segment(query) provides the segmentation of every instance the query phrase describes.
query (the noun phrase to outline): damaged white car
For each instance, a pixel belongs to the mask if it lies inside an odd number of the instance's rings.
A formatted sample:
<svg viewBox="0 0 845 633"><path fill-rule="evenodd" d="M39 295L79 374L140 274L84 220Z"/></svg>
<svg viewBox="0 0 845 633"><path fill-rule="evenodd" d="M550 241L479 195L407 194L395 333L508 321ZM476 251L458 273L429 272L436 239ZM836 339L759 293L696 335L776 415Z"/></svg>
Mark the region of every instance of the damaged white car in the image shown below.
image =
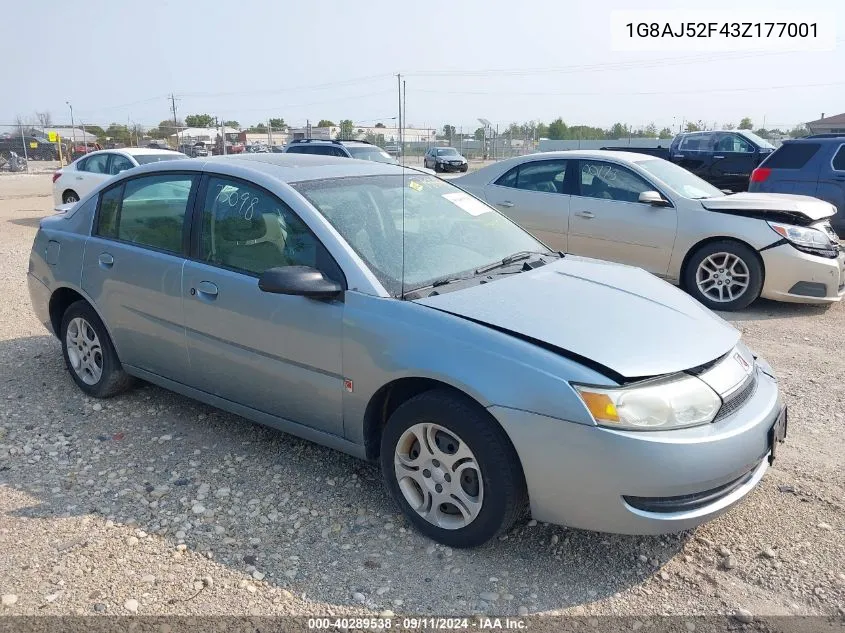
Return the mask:
<svg viewBox="0 0 845 633"><path fill-rule="evenodd" d="M561 251L637 266L681 286L710 309L735 310L744 308L759 297L790 302L821 303L838 302L845 293L845 253L828 219L837 212L833 205L811 197L785 194L742 193L729 195L673 163L647 155L597 150L540 153L505 160L450 182L482 198L550 246Z"/></svg>

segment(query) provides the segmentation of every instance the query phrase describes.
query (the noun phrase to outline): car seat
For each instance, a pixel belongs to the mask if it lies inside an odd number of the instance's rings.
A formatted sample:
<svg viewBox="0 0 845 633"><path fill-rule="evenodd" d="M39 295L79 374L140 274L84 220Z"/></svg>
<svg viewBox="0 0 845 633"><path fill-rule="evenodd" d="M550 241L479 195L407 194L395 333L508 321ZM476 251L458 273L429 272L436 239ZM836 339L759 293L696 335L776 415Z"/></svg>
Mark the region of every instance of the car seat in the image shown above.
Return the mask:
<svg viewBox="0 0 845 633"><path fill-rule="evenodd" d="M248 219L238 214L232 214L216 221L214 232L215 238L212 250L212 257L216 263L259 274L270 268L281 266L290 265L291 261L285 252L287 232L283 219L276 213L257 213Z"/></svg>

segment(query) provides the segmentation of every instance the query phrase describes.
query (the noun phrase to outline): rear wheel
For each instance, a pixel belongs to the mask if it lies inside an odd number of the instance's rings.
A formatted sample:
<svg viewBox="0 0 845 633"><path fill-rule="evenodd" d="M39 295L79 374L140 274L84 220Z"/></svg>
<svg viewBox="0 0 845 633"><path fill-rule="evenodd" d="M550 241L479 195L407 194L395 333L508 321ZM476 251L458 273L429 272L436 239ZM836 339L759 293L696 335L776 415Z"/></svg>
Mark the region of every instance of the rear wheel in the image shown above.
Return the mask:
<svg viewBox="0 0 845 633"><path fill-rule="evenodd" d="M64 192L62 199L65 204L75 203L79 201L79 197L77 193L73 190L69 190Z"/></svg>
<svg viewBox="0 0 845 633"><path fill-rule="evenodd" d="M433 540L454 547L473 547L481 545L510 528L525 508L527 496L523 473L516 453L503 430L489 414L469 399L446 390L433 390L414 397L401 405L388 420L381 442L381 467L386 486L403 512L417 529Z"/></svg>
<svg viewBox="0 0 845 633"><path fill-rule="evenodd" d="M130 387L132 378L124 372L105 327L93 308L86 301L77 301L69 306L63 316L60 331L60 338L65 361L73 379L79 388L88 395L99 398L107 398L118 394Z"/></svg>
<svg viewBox="0 0 845 633"><path fill-rule="evenodd" d="M684 274L684 284L688 292L710 309L726 311L740 310L746 307L759 297L763 282L763 270L762 265L755 252L746 245L733 241L725 240L704 245L691 256Z"/></svg>

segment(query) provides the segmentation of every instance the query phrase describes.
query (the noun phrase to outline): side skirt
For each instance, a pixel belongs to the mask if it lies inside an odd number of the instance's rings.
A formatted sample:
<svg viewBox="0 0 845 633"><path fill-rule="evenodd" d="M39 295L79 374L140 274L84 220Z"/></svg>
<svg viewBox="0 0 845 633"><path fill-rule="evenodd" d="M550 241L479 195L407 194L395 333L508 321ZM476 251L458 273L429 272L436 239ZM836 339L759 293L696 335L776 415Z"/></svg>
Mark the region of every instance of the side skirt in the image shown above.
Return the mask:
<svg viewBox="0 0 845 633"><path fill-rule="evenodd" d="M359 459L366 459L365 447L335 435L311 428L295 422L254 409L174 381L136 367L124 364L123 368L128 374L180 394L242 417L254 422L348 454Z"/></svg>

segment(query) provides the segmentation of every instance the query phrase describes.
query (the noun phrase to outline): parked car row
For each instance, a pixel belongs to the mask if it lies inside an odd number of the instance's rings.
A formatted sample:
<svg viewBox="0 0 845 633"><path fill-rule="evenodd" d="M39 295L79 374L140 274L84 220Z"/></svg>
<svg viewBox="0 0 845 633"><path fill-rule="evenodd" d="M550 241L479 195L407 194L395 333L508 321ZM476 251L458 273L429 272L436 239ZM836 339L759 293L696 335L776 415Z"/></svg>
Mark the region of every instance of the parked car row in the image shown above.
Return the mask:
<svg viewBox="0 0 845 633"><path fill-rule="evenodd" d="M46 138L35 136L26 136L22 138L20 135L5 135L0 137L0 155L4 156L8 160L13 152L22 158L25 157L30 160L58 160L58 150L56 144L52 143Z"/></svg>
<svg viewBox="0 0 845 633"><path fill-rule="evenodd" d="M796 292L780 268L774 285L754 267L788 260L799 271L833 263L825 223L831 208L811 199L763 195L727 196L675 165L649 156L583 151L508 160L462 184L476 186L480 198L436 176L380 161L287 152L157 162L116 173L63 212L42 220L33 244L27 277L33 308L44 325L59 338L71 379L89 396L104 398L125 391L136 377L256 421L378 463L388 491L413 526L439 542L458 547L478 546L509 529L528 507L536 520L607 532L650 534L687 530L728 510L758 485L786 435L788 416L772 368L743 344L739 332L687 294L640 268L563 253L574 244L590 245L587 254L599 254L599 241L613 242L612 255L680 278L684 269L705 297L724 305L766 289ZM721 226L731 226L748 250L726 243ZM121 154L91 155L108 171ZM627 235L612 233L628 213ZM525 224L525 229L504 216L493 205ZM829 283L820 272L806 281ZM81 173L78 165L57 180Z"/></svg>

